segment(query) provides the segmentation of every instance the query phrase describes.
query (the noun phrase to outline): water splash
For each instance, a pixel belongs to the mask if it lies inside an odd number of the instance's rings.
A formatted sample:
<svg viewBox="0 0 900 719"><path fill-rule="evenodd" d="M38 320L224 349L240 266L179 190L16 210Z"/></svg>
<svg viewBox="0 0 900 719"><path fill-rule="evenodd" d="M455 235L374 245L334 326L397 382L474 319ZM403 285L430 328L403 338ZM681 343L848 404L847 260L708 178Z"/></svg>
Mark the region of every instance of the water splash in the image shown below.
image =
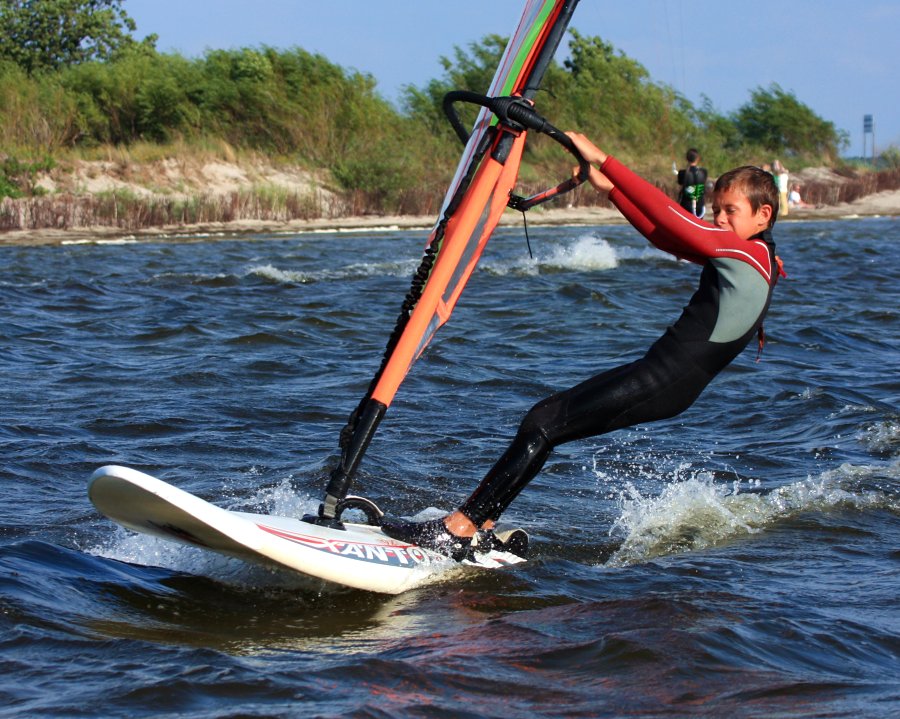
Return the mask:
<svg viewBox="0 0 900 719"><path fill-rule="evenodd" d="M900 511L900 498L895 481L888 481L893 487L872 488L871 478L885 474L885 468L857 467L847 464L816 477L779 487L769 492L760 492L758 481L749 482L744 492L740 481L729 485L714 481L710 475L703 473L668 484L658 496L645 496L630 482L619 496L620 514L609 532L623 538L622 544L607 563L611 566L623 566L643 562L657 557L704 549L762 532L788 519L810 512L826 513L849 509L859 511L878 508ZM895 466L887 471L895 480L900 478L900 467Z"/></svg>
<svg viewBox="0 0 900 719"><path fill-rule="evenodd" d="M620 249L615 248L605 240L592 234L585 234L570 242L550 244L541 248L535 247L535 258L531 257L524 251L501 261L494 256L486 257L478 267L482 270L497 276L520 275L538 275L542 270L571 271L596 271L615 269L618 265Z"/></svg>
<svg viewBox="0 0 900 719"><path fill-rule="evenodd" d="M540 260L542 265L555 268L569 270L586 270L591 271L615 269L619 263L618 251L604 239L591 235L581 236L570 244L561 245L554 248L552 253Z"/></svg>
<svg viewBox="0 0 900 719"><path fill-rule="evenodd" d="M234 511L244 511L290 517L300 517L307 514L313 514L318 510L319 499L314 498L307 494L299 494L295 488L291 477L285 477L276 484L266 487L261 487L250 497L239 500L235 500L224 508ZM251 468L251 474L256 472L255 468Z"/></svg>
<svg viewBox="0 0 900 719"><path fill-rule="evenodd" d="M861 435L861 439L868 449L874 452L895 456L900 454L900 421L893 419L875 423L865 428Z"/></svg>

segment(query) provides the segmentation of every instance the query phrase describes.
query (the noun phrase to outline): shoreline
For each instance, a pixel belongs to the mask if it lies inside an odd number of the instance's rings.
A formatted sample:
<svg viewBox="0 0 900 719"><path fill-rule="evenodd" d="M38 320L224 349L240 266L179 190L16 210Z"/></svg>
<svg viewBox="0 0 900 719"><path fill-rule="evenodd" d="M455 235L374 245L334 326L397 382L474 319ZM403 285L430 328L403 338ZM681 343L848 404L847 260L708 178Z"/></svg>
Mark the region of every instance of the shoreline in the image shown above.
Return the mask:
<svg viewBox="0 0 900 719"><path fill-rule="evenodd" d="M0 246L32 246L121 241L132 239L213 239L209 235L228 236L271 233L278 234L351 231L368 229L430 230L436 221L436 217L416 216L349 216L351 217L282 221L240 220L232 222L161 226L130 230L109 226L100 226L59 229L54 228L0 231ZM865 196L851 203L792 208L787 216L780 217L778 222L856 219L867 217L900 217L900 189ZM616 208L590 207L543 208L527 215L529 226L582 226L627 224ZM521 213L509 210L501 218L499 226L514 226L523 222Z"/></svg>

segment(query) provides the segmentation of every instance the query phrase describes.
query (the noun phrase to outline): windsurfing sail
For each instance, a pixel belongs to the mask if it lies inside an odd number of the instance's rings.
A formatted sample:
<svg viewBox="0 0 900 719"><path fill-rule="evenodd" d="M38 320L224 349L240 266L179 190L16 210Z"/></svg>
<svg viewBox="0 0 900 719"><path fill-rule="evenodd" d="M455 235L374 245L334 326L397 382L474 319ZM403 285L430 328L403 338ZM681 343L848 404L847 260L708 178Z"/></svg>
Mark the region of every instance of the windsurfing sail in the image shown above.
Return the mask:
<svg viewBox="0 0 900 719"><path fill-rule="evenodd" d="M516 30L508 42L486 97L466 91L448 93L443 108L466 147L446 194L437 221L430 234L423 257L401 309L397 324L387 343L383 361L362 400L351 415L340 436L341 460L331 473L324 500L314 521L338 522L353 476L378 426L410 368L429 343L437 330L448 320L507 204L523 210L570 190L586 179L589 167L578 154L570 140L533 110L533 99L571 19L578 0L527 0ZM546 133L558 141L579 159L579 175L528 199L513 195L528 130ZM455 102L469 102L482 106L471 133L466 132L453 108Z"/></svg>

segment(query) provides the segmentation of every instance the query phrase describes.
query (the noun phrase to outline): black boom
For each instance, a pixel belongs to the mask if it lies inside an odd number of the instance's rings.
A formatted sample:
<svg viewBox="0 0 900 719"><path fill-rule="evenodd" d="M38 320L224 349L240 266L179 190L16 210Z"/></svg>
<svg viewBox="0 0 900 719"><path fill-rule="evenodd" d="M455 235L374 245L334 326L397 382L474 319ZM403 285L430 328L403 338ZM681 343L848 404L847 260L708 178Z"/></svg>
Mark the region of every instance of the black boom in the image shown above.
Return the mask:
<svg viewBox="0 0 900 719"><path fill-rule="evenodd" d="M451 125L463 144L468 143L470 135L462 123L454 106L455 102L464 102L485 107L497 116L501 124L512 131L533 130L547 135L560 144L577 159L579 167L578 174L549 189L526 198L511 194L508 204L514 209L523 211L570 191L588 179L590 169L590 165L579 152L570 138L534 110L530 101L520 97L489 97L473 92L460 90L447 93L443 100L443 109Z"/></svg>

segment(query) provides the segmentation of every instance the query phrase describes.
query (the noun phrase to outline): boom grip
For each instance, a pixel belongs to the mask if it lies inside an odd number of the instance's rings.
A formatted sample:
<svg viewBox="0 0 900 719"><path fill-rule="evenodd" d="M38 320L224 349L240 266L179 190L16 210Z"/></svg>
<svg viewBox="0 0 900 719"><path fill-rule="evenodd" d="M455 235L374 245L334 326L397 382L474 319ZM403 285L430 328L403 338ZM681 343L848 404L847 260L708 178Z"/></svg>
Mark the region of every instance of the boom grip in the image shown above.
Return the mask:
<svg viewBox="0 0 900 719"><path fill-rule="evenodd" d="M509 97L494 98L493 110L499 117L505 118L508 124L515 123L525 128L549 134L554 128L525 101L519 98Z"/></svg>

